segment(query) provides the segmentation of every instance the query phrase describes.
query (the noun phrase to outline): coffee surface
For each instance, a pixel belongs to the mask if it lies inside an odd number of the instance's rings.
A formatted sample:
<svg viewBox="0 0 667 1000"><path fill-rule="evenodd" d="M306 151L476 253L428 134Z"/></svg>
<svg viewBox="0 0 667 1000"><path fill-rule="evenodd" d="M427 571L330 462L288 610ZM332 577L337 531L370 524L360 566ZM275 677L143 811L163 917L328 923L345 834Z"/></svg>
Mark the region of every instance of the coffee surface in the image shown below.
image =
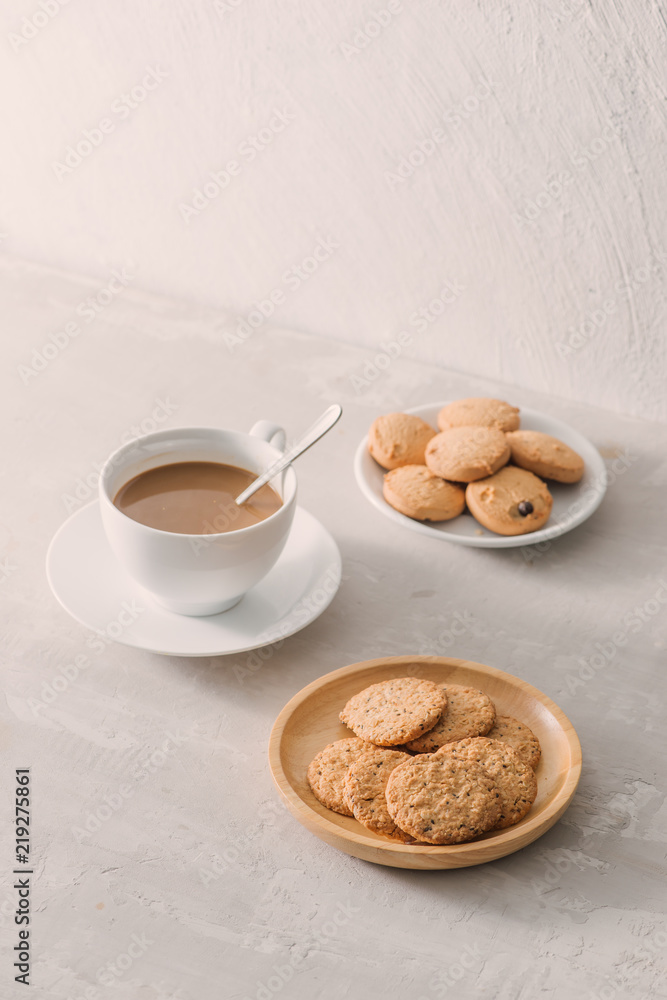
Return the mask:
<svg viewBox="0 0 667 1000"><path fill-rule="evenodd" d="M263 486L251 499L241 506L236 506L235 499L257 478L257 474L238 467L215 462L179 462L158 467L139 474L119 489L113 501L114 505L129 517L145 525L168 532L188 534L209 534L233 531L253 525L275 513L282 505L282 501L276 492L268 485Z"/></svg>

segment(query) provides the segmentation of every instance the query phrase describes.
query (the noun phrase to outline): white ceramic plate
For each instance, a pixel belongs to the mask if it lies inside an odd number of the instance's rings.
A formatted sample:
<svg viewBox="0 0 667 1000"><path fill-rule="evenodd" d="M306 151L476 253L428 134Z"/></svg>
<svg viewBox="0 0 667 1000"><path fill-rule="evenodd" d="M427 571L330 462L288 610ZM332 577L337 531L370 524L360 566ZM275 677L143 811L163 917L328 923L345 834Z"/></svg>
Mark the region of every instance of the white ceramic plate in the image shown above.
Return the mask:
<svg viewBox="0 0 667 1000"><path fill-rule="evenodd" d="M98 500L74 513L62 526L51 541L46 560L47 576L53 593L61 604L77 621L96 632L105 643L116 641L126 645L168 655L187 656L212 656L233 654L269 645L299 631L319 616L331 602L341 582L341 558L336 543L320 522L302 508L297 507L290 535L283 551L270 573L233 608L221 614L203 617L189 617L170 612L156 604L124 570L109 547L102 524Z"/></svg>
<svg viewBox="0 0 667 1000"><path fill-rule="evenodd" d="M606 489L607 476L603 459L593 444L576 430L563 422L535 410L521 408L521 429L540 431L558 438L578 452L585 461L585 474L579 483L570 485L547 482L554 501L553 509L548 522L542 529L528 534L516 536L502 536L485 529L467 512L450 521L434 523L416 521L396 511L385 502L382 493L384 470L377 464L368 451L367 436L360 442L355 456L354 469L358 485L365 496L381 513L396 523L424 535L462 545L493 548L526 546L553 539L573 529L591 516L603 499ZM437 414L448 401L411 408L404 412L417 415L437 429Z"/></svg>

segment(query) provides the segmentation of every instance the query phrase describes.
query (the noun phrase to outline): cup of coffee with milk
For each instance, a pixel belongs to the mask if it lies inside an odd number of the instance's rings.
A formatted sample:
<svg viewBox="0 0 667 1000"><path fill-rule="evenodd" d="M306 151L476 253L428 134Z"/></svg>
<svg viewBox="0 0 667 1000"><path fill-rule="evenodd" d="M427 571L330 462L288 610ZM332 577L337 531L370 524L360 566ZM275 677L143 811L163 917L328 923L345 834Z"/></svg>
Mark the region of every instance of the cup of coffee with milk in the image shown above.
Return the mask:
<svg viewBox="0 0 667 1000"><path fill-rule="evenodd" d="M274 566L287 541L296 508L297 479L291 466L276 474L244 503L237 503L240 494L263 473L279 466L285 445L285 430L270 421L259 421L248 434L208 427L185 427L151 433L127 443L110 456L101 472L99 486L101 513L105 534L117 558L137 583L167 610L184 615L198 616L213 615L233 608Z"/></svg>

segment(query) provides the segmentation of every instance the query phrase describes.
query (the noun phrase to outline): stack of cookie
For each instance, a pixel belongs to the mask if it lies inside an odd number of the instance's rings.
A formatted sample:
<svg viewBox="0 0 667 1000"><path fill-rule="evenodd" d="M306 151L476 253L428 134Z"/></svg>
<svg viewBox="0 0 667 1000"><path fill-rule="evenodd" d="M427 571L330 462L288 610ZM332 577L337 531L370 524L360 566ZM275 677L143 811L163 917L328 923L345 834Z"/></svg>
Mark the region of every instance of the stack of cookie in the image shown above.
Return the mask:
<svg viewBox="0 0 667 1000"><path fill-rule="evenodd" d="M562 441L541 432L520 429L520 410L504 401L486 398L470 398L447 404L438 415L440 434L418 416L396 413L379 417L372 424L369 435L369 452L388 473L384 478L383 494L386 501L399 512L417 520L444 521L459 516L466 506L483 527L502 535L517 535L538 530L548 521L554 501L543 478L562 483L577 483L583 475L584 463L580 456Z"/></svg>
<svg viewBox="0 0 667 1000"><path fill-rule="evenodd" d="M541 756L539 741L526 725L508 716L497 716L494 704L483 691L459 685L440 685L409 676L373 684L349 700L339 717L357 736L336 741L323 749L309 765L307 779L314 794L328 809L357 819L367 829L403 843L454 844L468 841L488 831L512 826L527 814L537 794L536 768Z"/></svg>

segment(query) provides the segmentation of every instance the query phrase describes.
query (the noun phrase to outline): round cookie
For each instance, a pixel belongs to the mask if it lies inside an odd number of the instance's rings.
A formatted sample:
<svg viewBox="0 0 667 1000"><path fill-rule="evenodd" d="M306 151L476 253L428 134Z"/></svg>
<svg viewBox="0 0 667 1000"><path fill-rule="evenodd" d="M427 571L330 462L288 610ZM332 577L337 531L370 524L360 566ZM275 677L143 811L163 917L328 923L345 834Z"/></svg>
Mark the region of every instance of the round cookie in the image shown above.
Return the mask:
<svg viewBox="0 0 667 1000"><path fill-rule="evenodd" d="M432 728L438 720L447 704L447 697L442 688L430 681L411 677L404 677L373 684L352 697L341 712L339 718L362 739L381 746L392 746L405 743Z"/></svg>
<svg viewBox="0 0 667 1000"><path fill-rule="evenodd" d="M562 483L575 483L581 480L584 470L584 462L580 455L562 441L545 433L528 430L519 430L507 434L507 439L510 446L512 460L517 466L530 471L539 476Z"/></svg>
<svg viewBox="0 0 667 1000"><path fill-rule="evenodd" d="M307 780L317 799L328 808L343 815L352 816L352 811L345 801L344 782L347 771L352 763L364 755L367 751L377 749L359 738L348 738L333 742L319 752L308 767Z"/></svg>
<svg viewBox="0 0 667 1000"><path fill-rule="evenodd" d="M427 443L437 432L418 416L400 413L392 413L377 418L370 427L368 445L371 456L384 468L390 470L407 465L423 465L425 461L424 454Z"/></svg>
<svg viewBox="0 0 667 1000"><path fill-rule="evenodd" d="M389 472L384 476L383 495L388 504L404 515L420 521L442 521L451 519L461 514L465 506L465 491L460 485L447 482L435 475L424 465L407 465Z"/></svg>
<svg viewBox="0 0 667 1000"><path fill-rule="evenodd" d="M395 768L405 762L412 759L408 754L390 749L378 748L353 762L347 772L345 780L345 799L355 818L364 826L371 831L405 843L411 843L413 838L398 828L388 812L385 791L389 777Z"/></svg>
<svg viewBox="0 0 667 1000"><path fill-rule="evenodd" d="M484 768L472 760L455 758L449 755L412 758L396 768L389 777L386 788L386 797L388 812L398 827L418 840L433 844L453 844L467 841L495 827L501 819L500 792Z"/></svg>
<svg viewBox="0 0 667 1000"><path fill-rule="evenodd" d="M501 400L486 398L473 397L455 401L447 405L440 410L437 420L438 426L441 431L456 427L470 425L492 427L504 432L517 430L520 425L519 409Z"/></svg>
<svg viewBox="0 0 667 1000"><path fill-rule="evenodd" d="M500 741L509 745L516 751L522 760L535 770L541 757L541 747L538 739L532 731L524 724L512 717L506 716L497 716L493 727L486 734L487 738Z"/></svg>
<svg viewBox="0 0 667 1000"><path fill-rule="evenodd" d="M467 426L453 428L439 433L428 442L425 453L425 463L435 475L445 479L468 483L491 475L507 463L510 456L510 449L504 434L496 428L488 427Z"/></svg>
<svg viewBox="0 0 667 1000"><path fill-rule="evenodd" d="M533 769L523 761L517 752L506 743L482 737L463 740L444 747L434 755L435 759L455 759L474 762L484 769L499 791L501 814L495 828L501 829L514 825L525 816L530 809L537 795L537 783Z"/></svg>
<svg viewBox="0 0 667 1000"><path fill-rule="evenodd" d="M495 708L490 698L480 690L470 687L458 685L447 685L444 689L448 699L447 706L437 723L427 732L416 738L406 742L406 749L419 753L432 753L447 744L469 737L483 736L490 730L494 723L496 716Z"/></svg>
<svg viewBox="0 0 667 1000"><path fill-rule="evenodd" d="M490 530L502 535L517 535L535 531L542 527L549 518L553 504L553 499L545 483L532 473L526 470L510 466L479 482L470 483L466 489L466 501L470 511L479 523Z"/></svg>

